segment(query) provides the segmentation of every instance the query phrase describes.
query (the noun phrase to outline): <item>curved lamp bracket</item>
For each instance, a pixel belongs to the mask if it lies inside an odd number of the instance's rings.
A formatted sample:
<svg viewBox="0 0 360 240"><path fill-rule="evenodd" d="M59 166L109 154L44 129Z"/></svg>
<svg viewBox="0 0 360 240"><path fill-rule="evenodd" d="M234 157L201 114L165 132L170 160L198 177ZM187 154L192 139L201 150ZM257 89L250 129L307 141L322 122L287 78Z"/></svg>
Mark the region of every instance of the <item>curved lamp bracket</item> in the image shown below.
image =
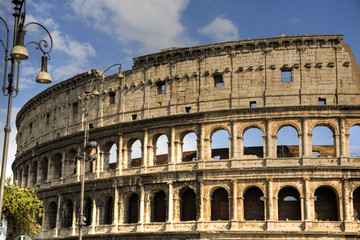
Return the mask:
<svg viewBox="0 0 360 240"><path fill-rule="evenodd" d="M41 24L36 22L29 22L31 23L27 23L23 28L23 31L25 31L25 28L30 25L33 24L37 25L43 28L47 33L50 39L50 47L47 41L43 39L38 42L32 41L28 42L25 46L25 48L28 44L33 43L37 45L36 49L42 51L44 55L49 55L53 47L53 42L52 37L48 30Z"/></svg>

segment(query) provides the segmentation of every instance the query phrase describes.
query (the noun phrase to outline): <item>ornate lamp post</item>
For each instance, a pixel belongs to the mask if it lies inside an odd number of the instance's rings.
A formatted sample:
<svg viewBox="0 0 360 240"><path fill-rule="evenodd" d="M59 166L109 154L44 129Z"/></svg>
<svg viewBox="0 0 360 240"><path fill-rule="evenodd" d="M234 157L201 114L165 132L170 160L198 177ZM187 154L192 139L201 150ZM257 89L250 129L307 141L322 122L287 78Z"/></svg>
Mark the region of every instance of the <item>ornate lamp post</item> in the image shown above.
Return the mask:
<svg viewBox="0 0 360 240"><path fill-rule="evenodd" d="M0 222L2 219L2 209L5 179L6 175L6 168L9 140L9 135L11 130L10 121L12 102L12 98L16 97L19 91L19 80L20 64L22 60L26 60L29 56L26 47L28 44L33 43L37 45L35 48L43 52L42 61L41 72L36 76L36 82L41 83L52 83L51 75L47 71L47 61L53 46L52 38L49 32L42 24L35 22L31 22L24 25L26 14L26 0L12 0L14 7L14 22L13 41L12 48L10 52L10 56L8 56L9 50L9 30L8 25L2 17L0 19L6 27L6 38L5 43L1 38L0 41L5 52L4 80L2 89L4 96L8 96L7 120L4 130L5 133L4 142L1 173L0 194ZM46 31L50 39L50 47L47 41L43 39L38 42L31 41L24 45L24 39L27 26L36 24ZM10 71L7 75L9 60L10 62Z"/></svg>
<svg viewBox="0 0 360 240"><path fill-rule="evenodd" d="M84 215L84 199L85 177L85 161L93 161L97 159L96 148L98 144L94 141L89 142L89 138L88 117L89 113L88 112L88 101L91 96L98 96L99 92L93 89L93 85L95 78L93 78L91 82L88 90L84 92L80 98L85 101L82 101L83 105L82 109L84 118L84 152L76 154L76 159L82 160L81 167L81 190L80 203L79 226L79 240L82 240L82 227L86 225L86 219ZM119 66L119 72L116 78L123 79L122 67L121 64L114 64L106 69L100 76L100 78L103 78L106 72L111 68L115 66ZM86 150L90 150L88 155Z"/></svg>

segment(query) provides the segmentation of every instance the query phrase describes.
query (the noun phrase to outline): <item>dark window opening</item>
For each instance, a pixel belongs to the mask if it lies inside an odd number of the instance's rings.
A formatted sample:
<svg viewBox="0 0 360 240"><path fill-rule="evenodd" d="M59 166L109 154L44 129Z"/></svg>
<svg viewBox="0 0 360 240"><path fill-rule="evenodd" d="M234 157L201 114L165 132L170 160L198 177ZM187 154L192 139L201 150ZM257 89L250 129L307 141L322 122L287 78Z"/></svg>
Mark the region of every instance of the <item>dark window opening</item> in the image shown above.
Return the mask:
<svg viewBox="0 0 360 240"><path fill-rule="evenodd" d="M283 70L281 73L281 81L284 83L292 82L292 74L291 70Z"/></svg>
<svg viewBox="0 0 360 240"><path fill-rule="evenodd" d="M317 220L324 221L338 221L338 220L337 198L333 190L327 187L321 187L316 190L314 195L315 207L315 217Z"/></svg>
<svg viewBox="0 0 360 240"><path fill-rule="evenodd" d="M286 187L279 192L278 199L278 216L279 220L301 220L301 213L300 196L297 190L293 188L290 187Z"/></svg>
<svg viewBox="0 0 360 240"><path fill-rule="evenodd" d="M220 74L215 74L214 77L214 81L215 87L224 87L224 85L223 76Z"/></svg>
<svg viewBox="0 0 360 240"><path fill-rule="evenodd" d="M255 108L256 106L256 101L250 101L250 108Z"/></svg>
<svg viewBox="0 0 360 240"><path fill-rule="evenodd" d="M326 105L326 98L320 98L319 96L318 100L318 104L321 105Z"/></svg>
<svg viewBox="0 0 360 240"><path fill-rule="evenodd" d="M129 200L128 213L128 223L137 223L138 221L138 196L137 194L133 194Z"/></svg>
<svg viewBox="0 0 360 240"><path fill-rule="evenodd" d="M132 120L136 120L137 118L137 114L133 114L132 116Z"/></svg>
<svg viewBox="0 0 360 240"><path fill-rule="evenodd" d="M229 220L229 208L228 195L227 191L223 188L222 188L215 190L213 194L212 193L211 206L211 220Z"/></svg>
<svg viewBox="0 0 360 240"><path fill-rule="evenodd" d="M166 196L164 192L162 191L158 191L160 192L156 193L153 199L153 222L166 222L166 210L167 206L166 201Z"/></svg>
<svg viewBox="0 0 360 240"><path fill-rule="evenodd" d="M47 229L50 230L55 228L56 227L57 209L57 204L55 202L51 202L48 207L46 217Z"/></svg>
<svg viewBox="0 0 360 240"><path fill-rule="evenodd" d="M158 90L158 94L164 95L165 93L166 95L166 87L165 82L160 82L157 84Z"/></svg>
<svg viewBox="0 0 360 240"><path fill-rule="evenodd" d="M353 196L353 200L354 216L355 220L360 220L360 188L358 188L354 191Z"/></svg>
<svg viewBox="0 0 360 240"><path fill-rule="evenodd" d="M264 220L264 200L263 193L260 189L256 187L252 187L245 192L244 197L244 216L245 220Z"/></svg>
<svg viewBox="0 0 360 240"><path fill-rule="evenodd" d="M111 224L113 223L113 219L114 203L112 197L110 197L107 201L105 206L104 223L105 224Z"/></svg>
<svg viewBox="0 0 360 240"><path fill-rule="evenodd" d="M115 104L115 92L110 92L109 95L110 99L109 97L109 103L111 104Z"/></svg>
<svg viewBox="0 0 360 240"><path fill-rule="evenodd" d="M93 129L94 127L92 123L89 124L89 129Z"/></svg>
<svg viewBox="0 0 360 240"><path fill-rule="evenodd" d="M196 196L193 190L189 188L182 193L181 217L181 221L191 221L196 220L196 211L197 213L196 206Z"/></svg>
<svg viewBox="0 0 360 240"><path fill-rule="evenodd" d="M72 226L73 216L73 205L71 201L67 201L65 204L64 208L63 223L63 228L70 228Z"/></svg>
<svg viewBox="0 0 360 240"><path fill-rule="evenodd" d="M90 198L87 198L85 201L84 213L85 219L85 225L87 226L91 225L92 217L92 202Z"/></svg>
<svg viewBox="0 0 360 240"><path fill-rule="evenodd" d="M46 124L49 125L50 121L50 113L47 113L46 120Z"/></svg>
<svg viewBox="0 0 360 240"><path fill-rule="evenodd" d="M185 107L186 113L191 113L192 111L191 107Z"/></svg>

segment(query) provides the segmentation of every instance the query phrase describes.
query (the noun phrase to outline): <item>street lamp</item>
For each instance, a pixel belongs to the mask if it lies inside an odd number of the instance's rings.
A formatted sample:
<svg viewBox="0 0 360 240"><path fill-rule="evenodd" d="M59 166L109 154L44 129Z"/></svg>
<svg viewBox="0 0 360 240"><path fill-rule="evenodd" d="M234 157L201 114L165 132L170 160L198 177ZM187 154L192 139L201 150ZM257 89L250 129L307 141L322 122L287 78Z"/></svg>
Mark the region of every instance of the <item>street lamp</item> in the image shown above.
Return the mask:
<svg viewBox="0 0 360 240"><path fill-rule="evenodd" d="M11 130L10 121L12 102L12 98L16 97L19 91L19 78L20 64L22 60L26 60L29 56L26 46L31 43L37 44L36 49L41 50L43 54L41 71L36 78L36 82L41 83L51 83L51 77L47 70L47 61L53 46L52 38L49 32L42 24L35 22L30 22L24 25L26 14L26 0L12 0L14 7L14 22L13 41L12 48L10 52L10 56L8 56L9 50L9 32L8 24L1 16L0 19L6 27L6 38L5 42L0 38L0 42L5 52L4 80L2 89L4 96L8 96L7 120L4 130L5 134L4 138L4 142L1 173L0 192L0 222L2 219L2 209L4 189L6 174L6 165L8 152L9 136ZM27 26L36 24L46 31L50 39L50 47L47 41L43 39L38 42L31 41L24 45L24 40ZM9 75L7 73L9 60L11 65ZM15 74L16 76L16 82L14 85ZM17 66L17 71L14 70ZM1 234L1 227L0 232Z"/></svg>
<svg viewBox="0 0 360 240"><path fill-rule="evenodd" d="M86 225L86 219L84 215L84 199L85 177L85 165L86 161L94 161L97 159L97 155L96 151L97 143L94 141L89 142L89 138L88 117L89 113L88 112L88 104L87 100L92 96L98 96L99 92L93 89L93 85L95 78L93 78L88 89L83 94L79 99L83 99L82 104L83 104L82 108L84 120L84 152L76 154L75 159L82 160L81 169L81 188L80 205L79 224L78 222L79 230L79 240L82 240L82 227ZM124 77L122 72L122 68L121 64L114 64L109 67L101 74L99 78L103 78L106 72L111 68L115 66L119 66L119 71L116 78L123 79ZM91 153L87 154L87 149Z"/></svg>

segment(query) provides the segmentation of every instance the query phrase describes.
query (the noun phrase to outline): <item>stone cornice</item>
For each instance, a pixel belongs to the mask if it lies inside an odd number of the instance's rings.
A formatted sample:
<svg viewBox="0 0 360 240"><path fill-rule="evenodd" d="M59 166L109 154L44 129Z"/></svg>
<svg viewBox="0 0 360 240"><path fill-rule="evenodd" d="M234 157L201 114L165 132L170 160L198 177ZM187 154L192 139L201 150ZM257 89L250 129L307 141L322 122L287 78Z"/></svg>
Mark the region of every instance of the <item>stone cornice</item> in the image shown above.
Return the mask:
<svg viewBox="0 0 360 240"><path fill-rule="evenodd" d="M293 35L259 39L250 39L220 43L191 47L173 48L163 49L161 52L138 57L133 59L134 63L133 68L135 70L175 62L189 60L200 59L204 57L224 55L231 52L242 53L248 53L252 52L277 50L294 49L297 47L308 48L323 47L321 46L331 44L336 45L341 43L343 39L343 35L309 35L306 34L298 36Z"/></svg>

